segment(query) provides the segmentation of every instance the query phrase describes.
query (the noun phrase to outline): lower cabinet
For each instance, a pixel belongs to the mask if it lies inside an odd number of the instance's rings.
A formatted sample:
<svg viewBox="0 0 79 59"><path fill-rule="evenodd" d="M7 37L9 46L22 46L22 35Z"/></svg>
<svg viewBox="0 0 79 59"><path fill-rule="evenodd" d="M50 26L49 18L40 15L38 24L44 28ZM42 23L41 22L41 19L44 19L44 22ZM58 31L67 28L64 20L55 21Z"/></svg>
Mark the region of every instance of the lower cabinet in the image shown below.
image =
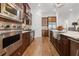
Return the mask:
<svg viewBox="0 0 79 59"><path fill-rule="evenodd" d="M51 42L55 47L58 52L61 56L79 56L79 41L71 38L67 36L60 34L60 40L54 38L53 36L53 32L51 30L50 32L50 40Z"/></svg>
<svg viewBox="0 0 79 59"><path fill-rule="evenodd" d="M71 45L70 43L70 55L73 56L79 56L79 43L73 42L75 41L70 41Z"/></svg>
<svg viewBox="0 0 79 59"><path fill-rule="evenodd" d="M50 33L50 40L53 44L53 34L51 30Z"/></svg>
<svg viewBox="0 0 79 59"><path fill-rule="evenodd" d="M25 32L27 33L23 33L22 36L23 48L24 51L28 46L30 43L30 32Z"/></svg>
<svg viewBox="0 0 79 59"><path fill-rule="evenodd" d="M21 56L22 55L24 51L22 47L24 46L20 46L11 56Z"/></svg>
<svg viewBox="0 0 79 59"><path fill-rule="evenodd" d="M70 54L70 39L69 41L68 37L64 36L65 35L60 35L60 39L56 39L53 37L53 33L54 32L50 31L50 40L55 47L58 52L61 56L69 56Z"/></svg>
<svg viewBox="0 0 79 59"><path fill-rule="evenodd" d="M56 44L55 43L56 41L54 37L53 38L53 33L54 32L50 31L50 39L51 43L55 46Z"/></svg>
<svg viewBox="0 0 79 59"><path fill-rule="evenodd" d="M10 56L22 56L22 55L26 49L30 44L30 32L24 32L26 33L22 33L22 46L21 46Z"/></svg>
<svg viewBox="0 0 79 59"><path fill-rule="evenodd" d="M44 37L48 37L49 35L49 30L42 30L42 36Z"/></svg>
<svg viewBox="0 0 79 59"><path fill-rule="evenodd" d="M61 55L64 56L69 56L70 54L70 41L67 36L62 35L60 36L61 38Z"/></svg>

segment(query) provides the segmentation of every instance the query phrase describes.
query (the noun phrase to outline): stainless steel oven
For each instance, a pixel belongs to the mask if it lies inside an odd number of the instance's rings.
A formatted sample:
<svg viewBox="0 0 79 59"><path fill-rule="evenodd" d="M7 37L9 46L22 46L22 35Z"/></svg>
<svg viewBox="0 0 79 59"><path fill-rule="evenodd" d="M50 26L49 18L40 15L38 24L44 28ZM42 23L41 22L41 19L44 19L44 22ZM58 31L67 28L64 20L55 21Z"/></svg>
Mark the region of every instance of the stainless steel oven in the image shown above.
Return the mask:
<svg viewBox="0 0 79 59"><path fill-rule="evenodd" d="M4 49L3 48L3 34L0 33L0 55L2 55L6 53Z"/></svg>
<svg viewBox="0 0 79 59"><path fill-rule="evenodd" d="M0 3L0 17L2 17L8 19L14 20L17 21L21 21L21 14L23 11L13 3Z"/></svg>
<svg viewBox="0 0 79 59"><path fill-rule="evenodd" d="M4 51L2 52L0 51L1 52L0 55L1 53L5 52L5 55L10 55L18 48L22 45L21 36L22 38L21 33L23 32L19 31L13 31L11 32L3 33L1 38L0 41L0 49Z"/></svg>

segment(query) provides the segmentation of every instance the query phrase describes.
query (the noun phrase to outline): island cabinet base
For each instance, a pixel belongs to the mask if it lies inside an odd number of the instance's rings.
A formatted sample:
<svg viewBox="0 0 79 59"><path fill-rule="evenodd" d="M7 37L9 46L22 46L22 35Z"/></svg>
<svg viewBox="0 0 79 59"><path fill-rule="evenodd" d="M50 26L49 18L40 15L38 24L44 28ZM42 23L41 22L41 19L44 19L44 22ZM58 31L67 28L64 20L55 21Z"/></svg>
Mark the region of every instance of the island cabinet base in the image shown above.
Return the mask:
<svg viewBox="0 0 79 59"><path fill-rule="evenodd" d="M73 56L79 56L79 43L73 42L75 41L70 41L71 45L70 43L70 55Z"/></svg>
<svg viewBox="0 0 79 59"><path fill-rule="evenodd" d="M62 40L61 45L61 55L66 56L70 56L70 41L67 36L62 35L60 36L61 38L61 42Z"/></svg>
<svg viewBox="0 0 79 59"><path fill-rule="evenodd" d="M54 32L50 31L50 40L52 44L54 44L53 33Z"/></svg>
<svg viewBox="0 0 79 59"><path fill-rule="evenodd" d="M50 31L50 40L51 42L55 47L58 52L61 56L69 56L70 54L70 40L68 39L69 38L63 35L60 35L60 39L56 39L53 37L53 33L54 32Z"/></svg>
<svg viewBox="0 0 79 59"><path fill-rule="evenodd" d="M60 55L61 55L61 40L58 40L53 37L53 33L54 32L50 31L50 40L51 42L54 46Z"/></svg>

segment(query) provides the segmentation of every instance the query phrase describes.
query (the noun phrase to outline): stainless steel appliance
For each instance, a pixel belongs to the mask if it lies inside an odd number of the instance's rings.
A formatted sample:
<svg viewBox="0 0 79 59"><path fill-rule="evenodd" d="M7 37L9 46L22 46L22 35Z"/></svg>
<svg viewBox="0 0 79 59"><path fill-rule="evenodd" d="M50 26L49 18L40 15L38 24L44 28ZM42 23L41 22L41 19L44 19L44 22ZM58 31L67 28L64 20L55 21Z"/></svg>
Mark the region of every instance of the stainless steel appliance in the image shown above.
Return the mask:
<svg viewBox="0 0 79 59"><path fill-rule="evenodd" d="M18 21L16 20L21 21L20 18L21 20L21 15L20 15L22 11L21 9L14 4L12 3L7 4L9 3L1 3L0 6L0 17L6 18L9 19L14 20Z"/></svg>
<svg viewBox="0 0 79 59"><path fill-rule="evenodd" d="M4 49L3 48L3 37L2 39L3 36L0 32L0 55L2 55L6 53Z"/></svg>
<svg viewBox="0 0 79 59"><path fill-rule="evenodd" d="M0 47L1 45L0 49L4 51L2 52L5 52L4 56L5 55L10 55L17 49L22 45L21 37L21 33L23 32L20 31L14 31L10 32L2 33L2 36L0 42ZM1 51L0 55L2 53Z"/></svg>

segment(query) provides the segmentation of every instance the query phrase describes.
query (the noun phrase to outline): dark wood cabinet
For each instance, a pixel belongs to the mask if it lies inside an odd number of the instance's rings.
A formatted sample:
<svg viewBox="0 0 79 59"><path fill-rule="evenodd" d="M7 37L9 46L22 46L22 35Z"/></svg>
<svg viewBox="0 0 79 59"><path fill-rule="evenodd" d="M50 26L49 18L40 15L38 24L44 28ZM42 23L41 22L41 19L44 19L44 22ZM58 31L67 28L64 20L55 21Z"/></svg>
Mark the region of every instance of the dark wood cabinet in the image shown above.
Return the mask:
<svg viewBox="0 0 79 59"><path fill-rule="evenodd" d="M1 12L1 2L0 4L0 14Z"/></svg>
<svg viewBox="0 0 79 59"><path fill-rule="evenodd" d="M50 40L51 42L54 46L60 55L61 55L61 50L62 48L61 47L62 43L61 45L61 40L59 40L53 37L53 31L50 31Z"/></svg>
<svg viewBox="0 0 79 59"><path fill-rule="evenodd" d="M56 22L56 16L50 16L52 17L48 17L48 22Z"/></svg>
<svg viewBox="0 0 79 59"><path fill-rule="evenodd" d="M50 33L50 41L51 41L54 46L55 44L55 40L53 36L53 32L51 30Z"/></svg>
<svg viewBox="0 0 79 59"><path fill-rule="evenodd" d="M42 30L42 36L44 37L48 37L49 35L49 30Z"/></svg>
<svg viewBox="0 0 79 59"><path fill-rule="evenodd" d="M61 52L62 52L61 55L65 56L69 56L70 54L70 41L67 36L62 35L60 36L62 41L61 44L62 47Z"/></svg>
<svg viewBox="0 0 79 59"><path fill-rule="evenodd" d="M79 56L79 43L72 41L70 41L71 45L70 43L70 55L73 56Z"/></svg>
<svg viewBox="0 0 79 59"><path fill-rule="evenodd" d="M30 32L25 32L27 33L23 33L22 38L23 46L23 50L25 50L27 48L30 43Z"/></svg>
<svg viewBox="0 0 79 59"><path fill-rule="evenodd" d="M50 40L53 44L53 34L51 30L50 33Z"/></svg>
<svg viewBox="0 0 79 59"><path fill-rule="evenodd" d="M23 3L15 3L15 5L22 9L23 9Z"/></svg>
<svg viewBox="0 0 79 59"><path fill-rule="evenodd" d="M14 56L22 56L22 55L26 49L30 44L30 32L26 32L22 34L22 46L21 46L11 55Z"/></svg>
<svg viewBox="0 0 79 59"><path fill-rule="evenodd" d="M69 56L70 54L70 39L69 41L68 37L64 36L65 35L60 35L60 39L56 39L53 37L53 33L54 32L50 31L50 40L55 47L58 52L61 56Z"/></svg>
<svg viewBox="0 0 79 59"><path fill-rule="evenodd" d="M10 55L13 56L22 56L23 52L24 52L23 47L24 46L20 46L13 54Z"/></svg>
<svg viewBox="0 0 79 59"><path fill-rule="evenodd" d="M42 17L42 26L48 26L48 18L46 17Z"/></svg>

